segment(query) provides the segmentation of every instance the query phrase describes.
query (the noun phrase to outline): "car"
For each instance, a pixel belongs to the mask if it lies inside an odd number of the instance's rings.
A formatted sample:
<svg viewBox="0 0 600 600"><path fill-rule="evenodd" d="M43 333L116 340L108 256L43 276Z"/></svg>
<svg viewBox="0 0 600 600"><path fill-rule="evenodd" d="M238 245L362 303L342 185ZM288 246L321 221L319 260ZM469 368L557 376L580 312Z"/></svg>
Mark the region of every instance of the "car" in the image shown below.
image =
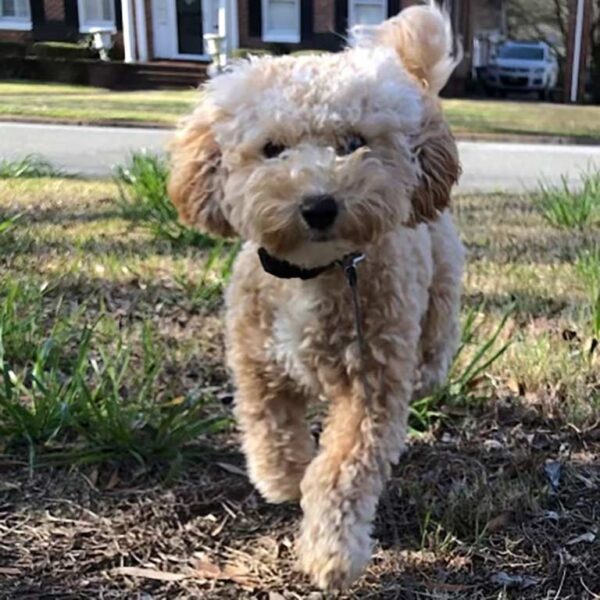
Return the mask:
<svg viewBox="0 0 600 600"><path fill-rule="evenodd" d="M526 42L508 41L501 45L496 55L485 69L484 76L484 85L490 94L498 93L503 96L510 91L537 92L541 99L548 99L551 91L557 84L559 68L555 52L547 43L539 41Z"/></svg>

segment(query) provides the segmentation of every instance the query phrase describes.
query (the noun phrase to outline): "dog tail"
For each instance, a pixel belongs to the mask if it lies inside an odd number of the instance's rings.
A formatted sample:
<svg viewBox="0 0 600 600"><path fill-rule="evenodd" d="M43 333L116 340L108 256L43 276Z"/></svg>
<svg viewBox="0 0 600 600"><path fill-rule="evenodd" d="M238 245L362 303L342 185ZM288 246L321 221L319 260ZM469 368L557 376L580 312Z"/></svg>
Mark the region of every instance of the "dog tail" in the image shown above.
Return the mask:
<svg viewBox="0 0 600 600"><path fill-rule="evenodd" d="M431 94L438 94L447 82L454 69L462 59L462 47L460 43L455 44L449 14L433 0L429 0L427 4L411 6L403 10L399 14L376 26L356 26L351 31L351 38L356 46L388 46L395 49L408 72L419 81Z"/></svg>

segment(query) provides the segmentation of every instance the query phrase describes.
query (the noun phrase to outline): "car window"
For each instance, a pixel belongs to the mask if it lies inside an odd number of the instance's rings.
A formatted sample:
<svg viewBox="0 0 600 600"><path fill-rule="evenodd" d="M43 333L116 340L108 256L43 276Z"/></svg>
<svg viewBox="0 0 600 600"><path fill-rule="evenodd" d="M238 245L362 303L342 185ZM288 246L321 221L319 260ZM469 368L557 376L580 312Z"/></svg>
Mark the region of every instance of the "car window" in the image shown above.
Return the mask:
<svg viewBox="0 0 600 600"><path fill-rule="evenodd" d="M498 58L528 60L544 60L544 52L542 48L523 46L506 46L501 48L499 53Z"/></svg>

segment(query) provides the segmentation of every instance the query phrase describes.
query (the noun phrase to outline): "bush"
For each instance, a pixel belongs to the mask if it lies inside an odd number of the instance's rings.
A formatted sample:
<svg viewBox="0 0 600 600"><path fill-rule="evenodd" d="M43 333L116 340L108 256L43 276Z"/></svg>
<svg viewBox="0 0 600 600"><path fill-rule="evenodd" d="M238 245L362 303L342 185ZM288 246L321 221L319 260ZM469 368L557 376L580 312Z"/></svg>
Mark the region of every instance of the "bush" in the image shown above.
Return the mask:
<svg viewBox="0 0 600 600"><path fill-rule="evenodd" d="M177 211L167 194L168 167L167 160L161 156L144 152L138 152L132 154L128 164L117 167L115 178L120 191L120 203L124 217L138 220L157 237L179 244L206 247L212 245L213 240L209 237L180 223Z"/></svg>
<svg viewBox="0 0 600 600"><path fill-rule="evenodd" d="M535 201L543 216L553 227L564 228L577 228L582 229L589 224L593 223L600 215L600 171L582 173L580 188L576 189L570 186L565 175L561 176L562 186L550 186L544 183L540 183L540 191Z"/></svg>
<svg viewBox="0 0 600 600"><path fill-rule="evenodd" d="M82 59L98 59L98 52L90 47L86 44L78 43L56 42L35 42L31 48L31 53L38 58L75 60Z"/></svg>
<svg viewBox="0 0 600 600"><path fill-rule="evenodd" d="M8 41L0 41L0 57L24 57L26 53L26 47L23 43Z"/></svg>

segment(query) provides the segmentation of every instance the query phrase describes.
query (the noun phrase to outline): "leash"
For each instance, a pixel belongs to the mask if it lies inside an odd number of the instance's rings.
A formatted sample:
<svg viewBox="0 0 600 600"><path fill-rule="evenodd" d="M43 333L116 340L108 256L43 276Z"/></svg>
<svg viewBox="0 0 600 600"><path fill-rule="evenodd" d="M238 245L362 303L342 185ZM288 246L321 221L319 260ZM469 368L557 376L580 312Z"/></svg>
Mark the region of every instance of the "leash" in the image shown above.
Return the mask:
<svg viewBox="0 0 600 600"><path fill-rule="evenodd" d="M352 253L343 257L338 263L343 268L347 283L351 291L355 328L359 350L359 365L360 377L364 392L366 408L369 408L371 394L370 393L365 370L366 346L362 328L362 315L358 291L358 278L357 265L365 259L365 255L361 253Z"/></svg>
<svg viewBox="0 0 600 600"><path fill-rule="evenodd" d="M271 255L265 248L261 247L258 251L258 255L261 265L266 272L276 277L284 279L297 278L304 280L312 279L338 265L343 269L347 283L351 291L355 329L359 351L359 365L360 377L364 392L366 405L368 410L370 394L365 371L366 353L366 345L362 328L362 317L358 289L358 280L357 265L365 259L365 255L359 252L351 253L326 265L314 268L303 268Z"/></svg>

